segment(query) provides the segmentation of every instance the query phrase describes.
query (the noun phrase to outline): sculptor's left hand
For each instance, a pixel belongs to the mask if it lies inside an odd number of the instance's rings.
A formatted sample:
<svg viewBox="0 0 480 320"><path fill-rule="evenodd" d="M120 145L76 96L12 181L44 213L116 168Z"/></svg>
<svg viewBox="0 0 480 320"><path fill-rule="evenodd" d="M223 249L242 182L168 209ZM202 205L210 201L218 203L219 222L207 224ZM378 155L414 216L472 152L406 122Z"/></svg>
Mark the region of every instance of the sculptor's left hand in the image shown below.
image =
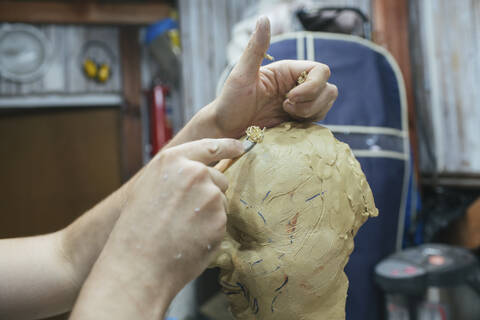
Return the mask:
<svg viewBox="0 0 480 320"><path fill-rule="evenodd" d="M327 65L312 61L283 60L261 67L260 66L270 44L270 23L266 17L261 17L257 22L256 29L238 63L234 68L225 83L220 96L213 105L216 123L225 136L240 137L249 125L257 125L261 127L272 127L282 122L294 119L299 120L314 121L323 119L333 104L338 94L337 87L327 82L330 76L330 71ZM307 71L308 75L305 82L297 86L297 79L303 71Z"/></svg>

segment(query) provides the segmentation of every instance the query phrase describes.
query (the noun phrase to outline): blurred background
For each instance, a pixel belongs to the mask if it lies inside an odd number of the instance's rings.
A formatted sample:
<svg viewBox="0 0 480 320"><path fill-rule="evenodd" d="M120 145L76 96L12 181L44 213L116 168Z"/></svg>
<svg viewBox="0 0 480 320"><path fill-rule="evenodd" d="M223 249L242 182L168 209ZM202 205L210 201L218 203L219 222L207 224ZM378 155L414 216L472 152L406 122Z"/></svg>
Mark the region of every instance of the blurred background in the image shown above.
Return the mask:
<svg viewBox="0 0 480 320"><path fill-rule="evenodd" d="M349 274L351 285L358 276L368 280L355 286L369 293L366 298L352 291L347 304L347 319L480 319L477 262L480 239L480 0L176 0L166 1L130 0L24 1L0 0L0 238L35 235L61 229L117 188L140 168L201 108L214 99L224 79L244 48L260 14L268 15L272 26L272 53L276 58L315 59L332 65L332 81L339 87L340 97L362 90L354 85L374 76L382 80L368 89L380 94L374 109L361 109L368 97L355 96L349 102L340 98L323 124L331 127L339 139L349 143L359 159L372 187L383 220L365 226L354 254L362 257L361 247L378 252L367 264L353 257L351 263L364 264L366 273ZM184 289L171 306L168 317L172 319L231 319L216 282L217 270L208 270L202 277ZM389 122L375 122L379 114L400 122L397 128ZM358 115L364 122L345 123L346 114ZM380 165L370 162L381 158L387 159ZM293 47L288 44L289 39L296 39ZM341 53L333 58L329 51ZM350 75L356 82L347 84ZM386 244L380 248L374 246L379 242Z"/></svg>

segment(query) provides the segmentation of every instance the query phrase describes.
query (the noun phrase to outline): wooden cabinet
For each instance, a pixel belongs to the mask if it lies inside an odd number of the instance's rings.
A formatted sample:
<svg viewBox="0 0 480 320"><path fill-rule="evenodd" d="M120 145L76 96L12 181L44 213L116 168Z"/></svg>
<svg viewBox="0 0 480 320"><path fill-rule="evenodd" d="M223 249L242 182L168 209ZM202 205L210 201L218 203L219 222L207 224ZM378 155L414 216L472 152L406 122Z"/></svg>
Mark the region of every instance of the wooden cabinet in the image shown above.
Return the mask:
<svg viewBox="0 0 480 320"><path fill-rule="evenodd" d="M0 238L35 235L54 231L64 227L77 217L121 185L119 112L118 108L91 108L59 109L55 108L24 111L0 111L0 192L2 200L0 204Z"/></svg>

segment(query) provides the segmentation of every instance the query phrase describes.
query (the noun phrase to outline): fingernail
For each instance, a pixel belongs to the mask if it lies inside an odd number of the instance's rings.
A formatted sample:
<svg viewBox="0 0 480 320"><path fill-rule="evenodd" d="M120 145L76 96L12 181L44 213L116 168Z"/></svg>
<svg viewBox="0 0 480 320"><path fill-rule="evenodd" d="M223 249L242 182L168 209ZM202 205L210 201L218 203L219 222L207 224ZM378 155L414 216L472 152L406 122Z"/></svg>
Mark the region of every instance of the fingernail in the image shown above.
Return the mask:
<svg viewBox="0 0 480 320"><path fill-rule="evenodd" d="M258 17L256 23L255 31L257 31L260 27L261 24L264 23L265 19L266 19L268 18L264 15L262 15Z"/></svg>

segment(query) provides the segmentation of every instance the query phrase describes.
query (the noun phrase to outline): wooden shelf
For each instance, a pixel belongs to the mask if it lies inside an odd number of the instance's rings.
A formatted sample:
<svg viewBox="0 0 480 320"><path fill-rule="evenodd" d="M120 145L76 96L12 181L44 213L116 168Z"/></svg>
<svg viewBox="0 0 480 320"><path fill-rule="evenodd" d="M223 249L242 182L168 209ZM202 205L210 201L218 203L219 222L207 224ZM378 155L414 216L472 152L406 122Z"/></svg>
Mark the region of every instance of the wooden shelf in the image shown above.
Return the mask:
<svg viewBox="0 0 480 320"><path fill-rule="evenodd" d="M2 1L0 3L0 21L5 22L48 23L89 24L143 25L152 23L169 16L170 10L170 6L164 3L157 2L141 3L136 4L130 3L122 3L118 4L106 3L99 3L92 1L77 1L73 2L47 1Z"/></svg>

